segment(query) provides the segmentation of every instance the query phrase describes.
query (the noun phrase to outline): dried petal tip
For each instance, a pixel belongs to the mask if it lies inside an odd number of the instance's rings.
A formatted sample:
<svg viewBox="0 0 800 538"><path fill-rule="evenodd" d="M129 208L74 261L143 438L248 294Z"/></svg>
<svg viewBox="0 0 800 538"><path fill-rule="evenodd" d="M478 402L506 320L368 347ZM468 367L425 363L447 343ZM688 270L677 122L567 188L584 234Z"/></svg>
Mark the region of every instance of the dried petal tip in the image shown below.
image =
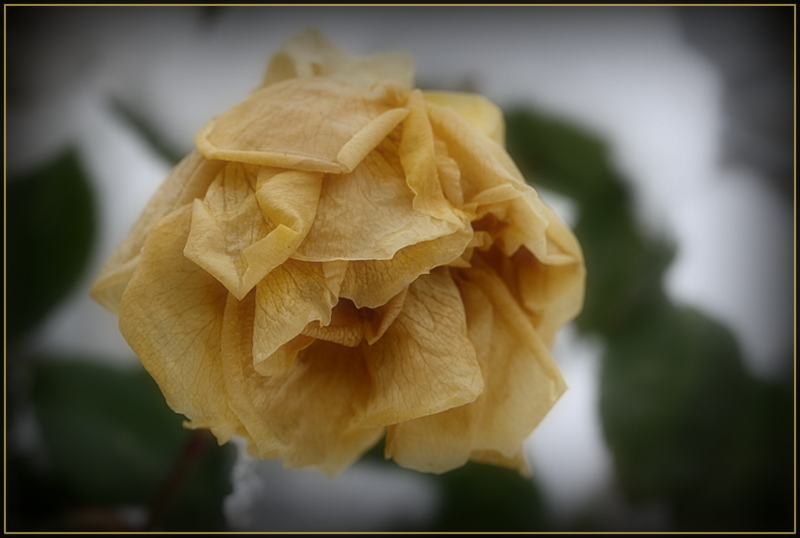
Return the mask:
<svg viewBox="0 0 800 538"><path fill-rule="evenodd" d="M332 475L351 464L385 435L386 455L405 467L438 474L475 460L528 471L521 445L566 388L549 351L557 330L579 313L583 300L585 272L581 250L573 235L524 180L505 150L502 112L482 96L448 92L424 92L413 88L413 64L406 54L387 53L361 58L340 49L312 29L289 40L270 61L264 84L233 109L211 120L196 136L196 150L176 166L129 235L109 259L95 283L92 296L120 316L120 330L159 385L172 409L189 417L191 427L208 428L223 442L235 434L249 439L249 452L262 458L280 458L290 467L315 466Z"/></svg>

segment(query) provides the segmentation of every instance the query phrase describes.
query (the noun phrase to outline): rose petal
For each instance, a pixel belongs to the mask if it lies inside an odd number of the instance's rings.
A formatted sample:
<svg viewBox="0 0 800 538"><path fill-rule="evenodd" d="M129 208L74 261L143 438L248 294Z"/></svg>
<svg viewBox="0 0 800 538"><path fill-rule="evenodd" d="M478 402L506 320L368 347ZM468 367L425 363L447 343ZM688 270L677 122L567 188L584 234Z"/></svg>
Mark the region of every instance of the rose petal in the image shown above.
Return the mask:
<svg viewBox="0 0 800 538"><path fill-rule="evenodd" d="M517 467L522 443L550 409L566 387L550 355L525 315L499 276L476 256L474 268L456 270L462 276L456 279L465 307L470 339L474 345L484 378L484 392L473 402L444 412L391 426L387 433L386 454L403 466L427 472L444 472L462 465L471 457L481 460L491 457L494 462L504 462Z"/></svg>
<svg viewBox="0 0 800 538"><path fill-rule="evenodd" d="M391 424L435 413L473 401L483 390L483 382L473 346L467 337L467 331L460 295L447 269L443 268L417 279L409 288L402 311L383 336L371 346L362 346L372 382L372 390L367 406L358 413L358 423L367 426Z"/></svg>
<svg viewBox="0 0 800 538"><path fill-rule="evenodd" d="M250 350L254 347L252 326L254 298L252 293L241 302L231 298L226 308L223 338L224 379L230 398L230 405L246 429L251 441L250 452L260 457L281 457L288 467L317 466L330 475L335 475L375 444L383 433L383 428L363 428L354 424L355 410L363 406L369 394L369 377L359 348L347 348L319 340L301 351L290 369L284 375L264 376L254 370Z"/></svg>
<svg viewBox="0 0 800 538"><path fill-rule="evenodd" d="M459 166L463 200L463 210L469 214L473 220L480 220L491 214L500 224L493 234L495 240L507 255L512 255L522 244L537 253L545 248L545 233L547 222L540 208L542 204L535 190L528 186L502 147L493 140L473 130L465 119L451 108L430 103L427 108L436 138L445 143L447 153Z"/></svg>
<svg viewBox="0 0 800 538"><path fill-rule="evenodd" d="M95 281L91 293L92 297L115 314L119 313L119 304L123 293L140 259L139 255L147 235L156 222L174 210L192 202L196 198L202 198L208 186L213 180L223 163L207 161L197 152L190 152L174 169L165 182L156 192L126 238L117 247L107 261Z"/></svg>
<svg viewBox="0 0 800 538"><path fill-rule="evenodd" d="M141 252L141 261L123 295L120 307L120 330L158 384L172 409L191 418L193 427L209 427L222 443L240 428L240 423L228 406L228 398L222 378L220 350L223 313L228 293L213 277L183 256L182 251L189 233L192 206L186 205L158 222L150 231Z"/></svg>
<svg viewBox="0 0 800 538"><path fill-rule="evenodd" d="M448 107L456 112L469 123L474 130L501 145L505 145L505 123L502 110L484 97L473 93L440 91L424 91L425 100L436 105Z"/></svg>
<svg viewBox="0 0 800 538"><path fill-rule="evenodd" d="M276 54L271 58L264 81L264 86L287 79L320 76L335 76L366 91L374 87L376 82L391 80L401 88L407 91L413 87L413 61L408 54L400 52L385 52L363 57L356 56L339 47L318 30L310 29L301 32L286 42Z"/></svg>
<svg viewBox="0 0 800 538"><path fill-rule="evenodd" d="M364 339L371 345L381 338L401 312L403 308L407 291L405 288L385 304L377 308L357 308L351 300L341 298L333 309L330 323L323 325L318 321L313 321L303 330L302 334L312 338L321 339L349 347L357 347Z"/></svg>
<svg viewBox="0 0 800 538"><path fill-rule="evenodd" d="M405 173L397 155L397 141L395 136L384 139L352 173L340 175L325 175L319 205L312 229L293 257L307 261L391 259L399 249L452 233L466 226L464 219L444 220L417 211L414 207L414 194L406 183Z"/></svg>
<svg viewBox="0 0 800 538"><path fill-rule="evenodd" d="M321 339L348 347L357 347L364 338L364 317L351 301L341 298L332 310L329 323L323 326L319 321L312 321L303 329L302 334L316 339Z"/></svg>
<svg viewBox="0 0 800 538"><path fill-rule="evenodd" d="M399 156L408 186L414 194L413 206L417 211L458 224L463 220L464 215L455 209L445 196L438 174L436 148L433 132L428 118L425 101L420 90L414 90L409 95L406 105L410 112L403 122L401 140L398 148Z"/></svg>
<svg viewBox="0 0 800 538"><path fill-rule="evenodd" d="M266 274L289 258L302 242L314 221L320 193L322 175L317 173L286 171L228 162L209 189L205 201L195 200L193 210L192 229L183 254L213 275L239 299L243 298Z"/></svg>
<svg viewBox="0 0 800 538"><path fill-rule="evenodd" d="M345 82L332 77L313 77L301 79L289 79L258 89L244 101L210 122L198 134L195 141L198 150L208 159L217 159L314 172L348 173L403 120L407 113L406 109L398 105L396 90L387 86L380 86L368 94Z"/></svg>
<svg viewBox="0 0 800 538"><path fill-rule="evenodd" d="M531 320L544 344L549 348L553 345L557 331L565 324L574 318L582 307L584 294L585 269L581 259L573 259L572 263L550 264L542 263L525 248L520 248L513 257L513 261L519 292L518 300L531 316Z"/></svg>
<svg viewBox="0 0 800 538"><path fill-rule="evenodd" d="M331 309L337 304L339 285L344 274L344 269L341 262L330 262L326 264L300 261L290 259L269 273L256 287L254 329L252 357L254 368L263 375L277 375L285 372L288 365L283 356L272 356L282 345L298 336L309 323L317 320L326 325L331 321Z"/></svg>
<svg viewBox="0 0 800 538"><path fill-rule="evenodd" d="M436 267L448 264L460 256L473 237L473 230L469 227L465 227L453 233L430 241L421 242L404 248L398 251L391 260L362 260L349 262L340 292L341 296L351 299L357 307L377 308L405 289L420 276L429 272Z"/></svg>

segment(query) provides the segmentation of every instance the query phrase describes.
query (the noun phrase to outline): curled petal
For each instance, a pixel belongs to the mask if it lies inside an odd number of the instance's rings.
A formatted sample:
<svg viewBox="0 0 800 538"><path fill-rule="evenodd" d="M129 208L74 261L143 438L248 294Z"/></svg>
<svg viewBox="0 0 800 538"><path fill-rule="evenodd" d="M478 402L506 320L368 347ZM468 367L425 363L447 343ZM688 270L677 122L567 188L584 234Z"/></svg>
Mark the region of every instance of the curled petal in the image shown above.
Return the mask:
<svg viewBox="0 0 800 538"><path fill-rule="evenodd" d="M332 308L337 304L339 285L344 274L344 265L340 262L318 263L297 261L291 259L269 273L256 287L253 347L252 353L254 369L263 375L278 375L283 373L289 365L284 355L274 355L282 345L297 337L311 321L320 321L325 325L330 324Z"/></svg>
<svg viewBox="0 0 800 538"><path fill-rule="evenodd" d="M438 172L435 140L427 113L425 101L420 90L414 90L409 94L407 105L409 112L402 125L402 134L398 150L407 183L414 194L413 206L418 211L459 225L463 217L445 196Z"/></svg>
<svg viewBox="0 0 800 538"><path fill-rule="evenodd" d="M341 296L351 299L357 307L378 308L405 289L421 275L429 273L433 268L447 264L458 258L473 238L472 228L464 227L456 232L433 240L420 242L401 249L389 260L366 260L350 261L341 288Z"/></svg>
<svg viewBox="0 0 800 538"><path fill-rule="evenodd" d="M94 283L91 292L93 298L114 313L119 313L119 304L123 293L140 260L140 251L151 228L162 218L173 211L191 203L194 198L201 198L223 164L219 162L208 161L196 152L192 152L177 165L165 182L156 192L126 238L115 250L109 258Z"/></svg>
<svg viewBox="0 0 800 538"><path fill-rule="evenodd" d="M391 81L407 92L413 87L413 61L408 54L400 52L391 52L379 53L364 57L356 56L339 47L317 30L309 29L301 32L286 42L270 61L264 80L264 86L287 79L320 76L334 76L360 88L364 91L368 91L381 81Z"/></svg>
<svg viewBox="0 0 800 538"><path fill-rule="evenodd" d="M243 301L229 300L225 314L225 325L223 334L224 382L230 397L230 406L243 425L251 442L250 451L259 457L281 457L286 465L291 467L316 466L331 475L335 475L358 458L381 438L383 428L364 428L354 423L355 411L364 405L369 393L369 377L359 348L347 348L319 340L301 351L289 370L282 375L263 376L252 367L253 332L248 329L254 304L252 293Z"/></svg>
<svg viewBox="0 0 800 538"><path fill-rule="evenodd" d="M402 311L383 336L371 346L362 346L372 382L372 391L366 407L358 416L358 423L366 426L392 424L435 413L473 401L483 391L483 382L473 346L469 340L460 295L447 269L443 268L417 279L409 288Z"/></svg>
<svg viewBox="0 0 800 538"><path fill-rule="evenodd" d="M403 168L397 155L397 141L389 136L351 173L340 175L325 175L319 205L313 227L295 255L296 258L310 261L345 260L389 260L402 248L450 234L466 226L464 220L443 220L417 211L414 207L414 194L407 185Z"/></svg>
<svg viewBox="0 0 800 538"><path fill-rule="evenodd" d="M204 201L194 200L192 226L184 253L190 259L213 275L239 299L243 298L261 279L291 256L306 236L315 217L321 186L321 174L261 168L229 162L220 172L215 182L211 185ZM285 196L291 191L292 197Z"/></svg>
<svg viewBox="0 0 800 538"><path fill-rule="evenodd" d="M390 86L383 86L368 95L348 83L329 77L314 77L306 79L288 79L258 89L246 100L210 122L198 134L195 140L198 149L207 159L217 159L314 172L337 173L348 173L402 121L408 111L399 105L396 90Z"/></svg>
<svg viewBox="0 0 800 538"><path fill-rule="evenodd" d="M312 321L303 329L302 334L315 339L321 339L349 347L357 347L364 338L364 319L360 310L355 307L352 302L346 299L340 299L332 311L329 323L324 325L319 321Z"/></svg>
<svg viewBox="0 0 800 538"><path fill-rule="evenodd" d="M120 307L120 330L158 384L172 409L191 418L193 427L209 427L220 441L224 442L242 426L228 405L228 395L222 382L221 338L223 314L228 291L206 272L184 257L182 251L189 233L191 218L191 206L186 205L158 222L149 233L141 252L141 261L123 295Z"/></svg>
<svg viewBox="0 0 800 538"><path fill-rule="evenodd" d="M386 453L401 465L429 472L444 472L462 465L471 457L483 461L490 457L496 463L503 462L524 470L519 458L522 442L547 413L566 387L547 349L501 278L477 256L473 268L459 270L458 286L464 303L470 338L474 345L484 378L484 391L474 402L436 414L391 426L387 434Z"/></svg>
<svg viewBox="0 0 800 538"><path fill-rule="evenodd" d="M505 144L505 123L502 112L498 107L482 96L476 94L460 92L434 91L424 91L424 97L428 102L447 107L453 110L466 120L475 131L492 140L501 146Z"/></svg>
<svg viewBox="0 0 800 538"><path fill-rule="evenodd" d="M584 265L578 260L573 259L571 263L551 264L542 263L526 249L522 248L513 256L519 292L519 301L531 315L531 319L540 337L547 347L552 347L558 329L576 316L583 303L585 272Z"/></svg>

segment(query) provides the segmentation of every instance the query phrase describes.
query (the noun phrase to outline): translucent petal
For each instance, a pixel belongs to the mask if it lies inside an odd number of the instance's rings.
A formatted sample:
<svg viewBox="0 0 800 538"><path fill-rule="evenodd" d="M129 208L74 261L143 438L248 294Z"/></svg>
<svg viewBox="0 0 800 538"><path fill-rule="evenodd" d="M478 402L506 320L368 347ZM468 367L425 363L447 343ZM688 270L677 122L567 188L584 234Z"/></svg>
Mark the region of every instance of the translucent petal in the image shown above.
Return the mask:
<svg viewBox="0 0 800 538"><path fill-rule="evenodd" d="M139 255L147 234L152 226L169 213L191 202L196 198L202 198L208 186L214 179L223 163L205 160L198 152L192 152L177 165L165 182L155 193L136 223L123 242L118 245L103 267L94 284L91 293L93 298L114 313L118 313L121 297L140 259Z"/></svg>
<svg viewBox="0 0 800 538"><path fill-rule="evenodd" d="M414 194L407 185L403 168L397 155L397 136L392 136L382 141L352 173L340 175L325 175L317 213L313 227L295 255L296 258L310 261L391 259L401 248L449 234L465 226L464 220L443 220L418 211L414 207Z"/></svg>
<svg viewBox="0 0 800 538"><path fill-rule="evenodd" d="M330 323L324 325L318 321L313 321L307 325L302 334L308 337L324 340L349 347L356 347L364 340L371 345L381 338L401 312L403 308L407 292L406 288L379 308L357 308L349 299L341 298L332 311Z"/></svg>
<svg viewBox="0 0 800 538"><path fill-rule="evenodd" d="M310 29L301 32L286 42L270 61L264 81L264 86L287 79L329 75L338 77L365 90L372 88L376 82L390 80L407 91L413 87L413 62L409 54L398 52L386 52L363 57L355 56L333 43L318 30Z"/></svg>
<svg viewBox="0 0 800 538"><path fill-rule="evenodd" d="M213 275L239 299L243 298L266 274L285 261L295 251L307 234L314 220L320 193L322 175L318 173L287 171L229 162L219 173L203 201L195 200L193 210L192 229L183 254Z"/></svg>
<svg viewBox="0 0 800 538"><path fill-rule="evenodd" d="M172 409L192 419L192 427L209 427L222 443L240 428L240 423L228 406L228 397L222 377L221 338L223 315L228 291L206 272L184 257L182 251L189 233L192 206L186 205L158 222L148 235L141 253L141 261L123 295L120 307L120 330L145 367L157 382Z"/></svg>
<svg viewBox="0 0 800 538"><path fill-rule="evenodd" d="M470 338L474 345L484 378L484 391L474 402L433 415L395 425L388 429L386 453L402 466L429 472L444 472L459 466L473 457L484 462L487 458L525 470L519 460L522 443L550 409L566 387L548 351L500 277L477 256L474 268L455 270L460 276L457 280L465 308Z"/></svg>
<svg viewBox="0 0 800 538"><path fill-rule="evenodd" d="M252 293L241 303L231 298L226 311L223 346L225 386L231 395L230 406L244 425L251 440L250 452L260 457L281 457L288 467L317 466L330 475L334 475L353 462L380 439L384 428L362 428L353 422L355 410L363 406L369 392L369 377L359 348L347 348L319 340L300 352L289 370L284 375L264 376L255 371L249 350L254 348L251 312L255 307Z"/></svg>
<svg viewBox="0 0 800 538"><path fill-rule="evenodd" d="M366 94L350 84L332 77L313 77L300 79L289 79L258 89L243 102L208 123L198 134L195 140L198 150L209 159L217 159L314 172L345 173L352 171L365 156L402 121L408 111L400 105L401 98L393 87L381 86Z"/></svg>
<svg viewBox="0 0 800 538"><path fill-rule="evenodd" d="M514 188L521 190L529 189L521 176L507 169L503 162L495 156L497 143L475 131L468 121L451 108L427 101L428 114L435 137L446 144L449 155L458 163L461 173L465 204L483 202L475 197L486 191L498 188L505 193L505 199L515 197ZM493 201L502 201L496 194Z"/></svg>
<svg viewBox="0 0 800 538"><path fill-rule="evenodd" d="M311 321L320 321L327 326L331 319L331 309L337 304L339 287L344 271L340 264L326 264L311 262L303 262L291 259L269 273L256 287L253 347L252 353L254 369L263 375L276 375L284 373L288 365L282 356L273 356L280 347L299 335Z"/></svg>
<svg viewBox="0 0 800 538"><path fill-rule="evenodd" d="M406 105L410 112L403 122L401 139L398 150L408 186L414 193L413 206L417 211L458 224L463 218L461 212L456 210L445 196L439 177L437 164L436 146L433 133L427 113L425 101L420 90L414 90L409 95Z"/></svg>
<svg viewBox="0 0 800 538"><path fill-rule="evenodd" d="M582 308L584 293L585 270L582 260L573 258L572 263L550 264L542 263L526 249L522 248L513 257L513 263L516 268L516 275L519 292L520 302L530 314L535 327L541 339L547 347L552 347L557 331L565 324L573 319Z"/></svg>
<svg viewBox="0 0 800 538"><path fill-rule="evenodd" d="M466 120L474 130L501 145L505 144L505 123L502 111L495 105L484 97L476 94L460 92L434 91L424 91L424 97L428 102L447 107L453 110Z"/></svg>
<svg viewBox="0 0 800 538"><path fill-rule="evenodd" d="M451 234L429 241L417 243L399 250L391 260L369 260L349 262L339 295L353 300L357 307L377 308L405 289L421 275L428 273L435 267L445 265L458 258L473 238L473 230L467 226Z"/></svg>
<svg viewBox="0 0 800 538"><path fill-rule="evenodd" d="M461 298L448 270L444 268L420 277L409 288L402 311L383 336L372 345L362 347L372 381L372 391L366 407L358 414L358 423L367 426L391 424L435 413L473 401L482 392L483 382L473 346L467 336L467 330Z"/></svg>

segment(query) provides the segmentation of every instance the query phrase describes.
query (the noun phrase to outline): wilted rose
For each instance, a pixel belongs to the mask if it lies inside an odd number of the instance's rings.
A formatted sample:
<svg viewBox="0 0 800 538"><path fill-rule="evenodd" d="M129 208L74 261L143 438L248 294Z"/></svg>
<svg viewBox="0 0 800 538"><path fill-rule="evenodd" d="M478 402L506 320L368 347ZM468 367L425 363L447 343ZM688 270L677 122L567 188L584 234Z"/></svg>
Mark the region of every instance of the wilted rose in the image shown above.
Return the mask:
<svg viewBox="0 0 800 538"><path fill-rule="evenodd" d="M479 95L413 90L411 60L395 52L358 59L311 30L291 39L271 61L263 85L243 102L205 125L196 138L197 149L178 164L127 237L108 261L93 288L94 298L119 315L121 331L163 392L171 408L189 418L188 427L210 429L222 443L237 434L249 439L249 452L263 458L281 458L290 467L316 466L334 475L386 436L385 453L404 467L440 473L476 460L527 470L521 445L566 388L549 351L558 329L577 314L583 301L584 271L582 255L574 236L526 183L503 147L504 122L500 110Z"/></svg>

